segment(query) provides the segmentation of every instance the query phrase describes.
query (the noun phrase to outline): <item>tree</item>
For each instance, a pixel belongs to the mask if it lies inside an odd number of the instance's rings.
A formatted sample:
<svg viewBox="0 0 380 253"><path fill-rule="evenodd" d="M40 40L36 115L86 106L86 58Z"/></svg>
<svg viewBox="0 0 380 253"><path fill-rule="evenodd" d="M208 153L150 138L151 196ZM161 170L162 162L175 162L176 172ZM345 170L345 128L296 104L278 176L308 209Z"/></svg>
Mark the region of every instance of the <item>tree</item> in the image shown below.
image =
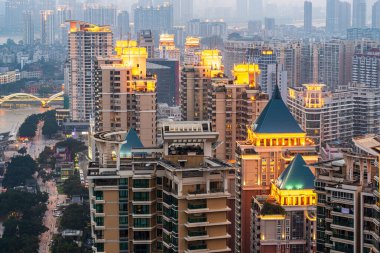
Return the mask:
<svg viewBox="0 0 380 253"><path fill-rule="evenodd" d="M53 149L47 146L45 146L44 150L40 153L38 158L37 160L40 165L44 166L50 166L50 168L54 168L55 162L54 152Z"/></svg>
<svg viewBox="0 0 380 253"><path fill-rule="evenodd" d="M71 204L66 208L60 221L60 229L62 230L69 229L78 230L82 230L89 225L90 220L89 211L89 206L85 205Z"/></svg>
<svg viewBox="0 0 380 253"><path fill-rule="evenodd" d="M55 114L55 110L51 111L48 111L44 116L44 124L42 128L42 134L51 138L51 136L57 133L59 129Z"/></svg>
<svg viewBox="0 0 380 253"><path fill-rule="evenodd" d="M71 157L74 158L77 153L84 151L88 148L86 146L83 142L70 138L66 140L61 142L58 142L56 145L57 148L68 148L71 154Z"/></svg>
<svg viewBox="0 0 380 253"><path fill-rule="evenodd" d="M24 155L27 154L27 148L25 147L23 147L19 149L18 152L20 155Z"/></svg>
<svg viewBox="0 0 380 253"><path fill-rule="evenodd" d="M26 180L28 179L32 179L32 176L38 169L37 163L28 155L20 156L20 155L12 158L10 162L7 165L7 172L6 172L2 183L5 188L12 188L18 186L24 185Z"/></svg>
<svg viewBox="0 0 380 253"><path fill-rule="evenodd" d="M70 197L77 195L85 197L88 197L88 191L81 183L80 178L78 174L75 174L71 176L66 180L64 181L63 186L63 192Z"/></svg>
<svg viewBox="0 0 380 253"><path fill-rule="evenodd" d="M75 253L81 253L82 251L80 247L72 240L67 238L63 238L62 236L57 236L55 237L54 237L52 246L51 251L53 253L68 253L66 252Z"/></svg>

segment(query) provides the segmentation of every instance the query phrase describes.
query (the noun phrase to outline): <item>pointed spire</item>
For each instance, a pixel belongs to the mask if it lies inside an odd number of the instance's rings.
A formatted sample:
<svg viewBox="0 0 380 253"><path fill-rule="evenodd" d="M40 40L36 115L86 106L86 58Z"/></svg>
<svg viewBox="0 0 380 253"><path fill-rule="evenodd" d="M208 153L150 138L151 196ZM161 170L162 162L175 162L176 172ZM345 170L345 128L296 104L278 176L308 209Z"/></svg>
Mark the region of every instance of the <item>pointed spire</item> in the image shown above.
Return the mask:
<svg viewBox="0 0 380 253"><path fill-rule="evenodd" d="M144 147L141 141L134 128L131 128L128 132L126 137L125 139L126 143L122 144L120 148L120 156L123 157L131 157L132 155L132 149L135 148L142 148Z"/></svg>
<svg viewBox="0 0 380 253"><path fill-rule="evenodd" d="M277 84L276 84L274 88L273 94L272 95L272 99L282 99L281 94L279 90L279 88Z"/></svg>
<svg viewBox="0 0 380 253"><path fill-rule="evenodd" d="M310 169L307 165L303 158L299 153L295 157L285 170L284 170L276 181L275 185L280 189L287 190L314 189L314 183L315 177Z"/></svg>

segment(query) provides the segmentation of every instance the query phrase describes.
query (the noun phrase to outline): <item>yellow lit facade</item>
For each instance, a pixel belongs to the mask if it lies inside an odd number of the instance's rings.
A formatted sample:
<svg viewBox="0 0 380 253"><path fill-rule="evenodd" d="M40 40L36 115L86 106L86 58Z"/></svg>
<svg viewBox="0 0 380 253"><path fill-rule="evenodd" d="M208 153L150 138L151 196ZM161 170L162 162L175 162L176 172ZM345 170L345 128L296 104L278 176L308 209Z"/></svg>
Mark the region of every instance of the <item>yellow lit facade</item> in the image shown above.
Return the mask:
<svg viewBox="0 0 380 253"><path fill-rule="evenodd" d="M274 184L272 184L271 189L271 195L275 198L276 202L280 204L282 206L301 206L316 205L316 194L313 189L298 189L284 190L280 189Z"/></svg>
<svg viewBox="0 0 380 253"><path fill-rule="evenodd" d="M233 72L234 80L234 84L240 85L244 85L248 84L250 88L256 88L257 86L257 78L258 76L261 72L258 64L239 64L234 66Z"/></svg>
<svg viewBox="0 0 380 253"><path fill-rule="evenodd" d="M189 36L187 37L186 38L185 45L185 49L192 48L200 48L200 38L198 37L193 37Z"/></svg>
<svg viewBox="0 0 380 253"><path fill-rule="evenodd" d="M159 43L159 47L157 52L156 53L157 58L160 58L174 60L180 60L180 51L175 45L175 35L173 34L161 34L160 36Z"/></svg>
<svg viewBox="0 0 380 253"><path fill-rule="evenodd" d="M259 117L252 126L247 126L247 139L244 141L238 141L236 149L237 171L237 190L236 211L237 219L241 222L236 224L236 237L237 243L236 252L246 253L250 252L249 243L244 243L251 239L251 205L246 203L251 203L252 198L261 195L270 195L272 184L292 161L297 154L301 154L307 163L313 163L318 161L315 144L299 126L287 108L277 90ZM275 191L273 198L283 199L284 203L290 203L291 194L285 191ZM310 197L310 192L303 192ZM315 197L312 197L313 201L315 201Z"/></svg>
<svg viewBox="0 0 380 253"><path fill-rule="evenodd" d="M109 57L99 57L97 61L97 73L98 77L95 89L97 93L95 131L119 131L132 128L135 128L141 139L142 143L147 146L151 146L156 144L156 76L147 74L146 67L147 53L146 48L138 47L136 41L128 40L116 41L115 50L116 54Z"/></svg>
<svg viewBox="0 0 380 253"><path fill-rule="evenodd" d="M200 61L199 65L210 69L210 76L211 78L219 76L224 72L224 67L222 64L222 56L220 51L215 49L216 50L203 50L200 54Z"/></svg>
<svg viewBox="0 0 380 253"><path fill-rule="evenodd" d="M93 24L81 21L77 21L73 20L74 21L69 21L70 23L70 33L79 32L85 32L104 33L108 33L112 32L111 28L108 26L100 26Z"/></svg>

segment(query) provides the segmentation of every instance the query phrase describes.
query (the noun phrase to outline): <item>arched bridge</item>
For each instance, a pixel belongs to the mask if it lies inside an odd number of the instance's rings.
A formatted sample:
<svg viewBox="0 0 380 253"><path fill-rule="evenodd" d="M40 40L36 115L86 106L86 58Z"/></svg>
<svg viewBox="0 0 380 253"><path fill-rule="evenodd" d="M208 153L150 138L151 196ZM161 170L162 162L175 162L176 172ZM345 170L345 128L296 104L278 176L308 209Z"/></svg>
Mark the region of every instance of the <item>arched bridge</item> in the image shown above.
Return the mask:
<svg viewBox="0 0 380 253"><path fill-rule="evenodd" d="M12 101L19 102L38 101L41 103L42 107L46 107L50 102L55 101L62 101L63 99L64 92L63 91L48 97L50 98L40 98L34 95L26 93L17 93L11 94L7 96L0 98L0 105L6 102L14 102Z"/></svg>

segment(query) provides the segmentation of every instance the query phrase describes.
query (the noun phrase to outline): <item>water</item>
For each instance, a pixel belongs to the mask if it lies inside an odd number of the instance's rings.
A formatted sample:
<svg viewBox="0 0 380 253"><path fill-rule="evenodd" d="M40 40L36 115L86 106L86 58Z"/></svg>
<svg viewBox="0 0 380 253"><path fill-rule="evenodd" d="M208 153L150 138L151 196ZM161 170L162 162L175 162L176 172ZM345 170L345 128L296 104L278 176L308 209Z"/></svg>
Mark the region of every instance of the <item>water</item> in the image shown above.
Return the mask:
<svg viewBox="0 0 380 253"><path fill-rule="evenodd" d="M31 107L18 108L16 109L0 108L0 133L4 132L8 132L8 131L16 133L19 127L28 116L33 114L42 113L49 109L35 106L29 106Z"/></svg>

